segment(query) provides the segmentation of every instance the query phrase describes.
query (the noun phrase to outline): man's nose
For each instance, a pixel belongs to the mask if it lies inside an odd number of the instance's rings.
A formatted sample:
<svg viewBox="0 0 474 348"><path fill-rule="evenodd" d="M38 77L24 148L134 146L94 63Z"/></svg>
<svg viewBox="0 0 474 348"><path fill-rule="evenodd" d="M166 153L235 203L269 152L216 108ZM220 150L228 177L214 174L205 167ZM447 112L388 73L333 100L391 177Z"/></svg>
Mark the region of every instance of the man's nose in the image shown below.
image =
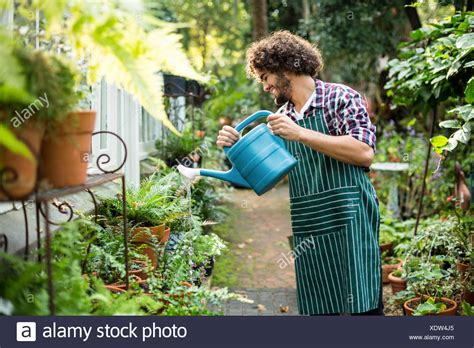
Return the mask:
<svg viewBox="0 0 474 348"><path fill-rule="evenodd" d="M269 92L270 91L270 87L269 84L265 83L263 85L263 89L265 92Z"/></svg>

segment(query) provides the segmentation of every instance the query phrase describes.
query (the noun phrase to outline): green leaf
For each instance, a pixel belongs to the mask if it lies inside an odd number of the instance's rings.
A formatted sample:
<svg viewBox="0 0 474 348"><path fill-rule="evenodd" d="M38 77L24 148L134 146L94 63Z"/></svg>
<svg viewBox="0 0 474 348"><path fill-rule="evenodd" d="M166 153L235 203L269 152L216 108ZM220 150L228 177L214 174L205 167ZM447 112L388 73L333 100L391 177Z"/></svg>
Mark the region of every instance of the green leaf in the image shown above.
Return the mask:
<svg viewBox="0 0 474 348"><path fill-rule="evenodd" d="M412 118L408 123L407 126L412 127L416 124L416 118Z"/></svg>
<svg viewBox="0 0 474 348"><path fill-rule="evenodd" d="M458 38L456 42L456 47L459 49L465 49L469 48L474 47L474 33L467 33Z"/></svg>
<svg viewBox="0 0 474 348"><path fill-rule="evenodd" d="M435 84L441 81L446 79L446 76L442 75L439 76L435 78L431 81L431 84Z"/></svg>
<svg viewBox="0 0 474 348"><path fill-rule="evenodd" d="M25 157L33 161L34 159L33 155L27 146L22 142L16 138L15 134L4 125L0 124L0 144L7 148L8 150L14 153Z"/></svg>
<svg viewBox="0 0 474 348"><path fill-rule="evenodd" d="M462 130L463 129L465 133L469 133L468 137L469 139L471 131L471 127L470 123L466 123L462 126Z"/></svg>
<svg viewBox="0 0 474 348"><path fill-rule="evenodd" d="M470 306L472 305L465 301L463 301L462 304L462 315L470 316L474 316L474 306Z"/></svg>
<svg viewBox="0 0 474 348"><path fill-rule="evenodd" d="M444 136L436 136L432 138L430 140L433 147L437 148L440 147L444 147L448 142L448 138Z"/></svg>
<svg viewBox="0 0 474 348"><path fill-rule="evenodd" d="M426 34L425 33L422 29L418 29L416 30L415 30L410 33L410 37L414 40L420 40L424 38L425 38Z"/></svg>
<svg viewBox="0 0 474 348"><path fill-rule="evenodd" d="M465 31L469 29L469 22L466 18L464 21L459 24L458 29L458 30L463 31Z"/></svg>
<svg viewBox="0 0 474 348"><path fill-rule="evenodd" d="M469 140L470 136L470 131L466 131L463 127L455 132L452 136L452 138L456 140L465 144L467 144Z"/></svg>
<svg viewBox="0 0 474 348"><path fill-rule="evenodd" d="M448 143L443 149L443 150L452 151L457 147L458 143L458 141L454 139L451 137L450 139L449 137Z"/></svg>
<svg viewBox="0 0 474 348"><path fill-rule="evenodd" d="M465 63L463 67L466 68L473 67L474 65L474 61L470 61L470 62Z"/></svg>
<svg viewBox="0 0 474 348"><path fill-rule="evenodd" d="M413 315L420 316L424 315L431 314L439 313L447 308L446 304L442 302L436 302L435 298L431 297L429 297L424 303L420 303L415 310L413 314Z"/></svg>
<svg viewBox="0 0 474 348"><path fill-rule="evenodd" d="M451 66L447 73L446 78L448 78L458 72L461 67L461 63L458 61Z"/></svg>
<svg viewBox="0 0 474 348"><path fill-rule="evenodd" d="M447 120L439 123L439 126L443 128L450 128L459 129L461 126L459 122L460 121L454 120Z"/></svg>
<svg viewBox="0 0 474 348"><path fill-rule="evenodd" d="M471 104L474 103L474 77L471 77L469 81L465 90L465 96L466 102L471 103Z"/></svg>
<svg viewBox="0 0 474 348"><path fill-rule="evenodd" d="M461 106L455 108L448 111L448 113L456 113L458 114L467 122L474 118L474 109L472 105L468 104Z"/></svg>

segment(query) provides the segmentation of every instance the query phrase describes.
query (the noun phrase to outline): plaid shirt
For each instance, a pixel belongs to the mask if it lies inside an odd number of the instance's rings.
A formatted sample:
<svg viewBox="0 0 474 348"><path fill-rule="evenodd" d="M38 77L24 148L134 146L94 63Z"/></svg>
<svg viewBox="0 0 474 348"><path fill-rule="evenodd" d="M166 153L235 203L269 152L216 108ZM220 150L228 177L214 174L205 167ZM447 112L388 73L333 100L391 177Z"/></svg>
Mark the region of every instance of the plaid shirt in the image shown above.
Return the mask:
<svg viewBox="0 0 474 348"><path fill-rule="evenodd" d="M376 137L375 133L376 127L372 124L366 108L366 103L359 93L347 86L340 84L328 83L315 79L315 92L312 100L309 106L304 112L303 117L311 117L317 108L323 108L325 119L330 135L338 136L343 135L349 135L360 141L365 143L375 149ZM287 115L296 122L298 118L295 111L293 102L289 101L282 106L277 112Z"/></svg>

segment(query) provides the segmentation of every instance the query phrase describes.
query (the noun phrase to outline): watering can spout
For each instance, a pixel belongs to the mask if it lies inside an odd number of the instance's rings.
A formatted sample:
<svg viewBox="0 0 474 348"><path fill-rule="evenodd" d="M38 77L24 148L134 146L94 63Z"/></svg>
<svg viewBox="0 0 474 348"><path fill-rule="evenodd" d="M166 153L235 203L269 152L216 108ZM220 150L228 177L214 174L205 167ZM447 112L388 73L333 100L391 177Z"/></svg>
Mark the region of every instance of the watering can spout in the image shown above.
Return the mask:
<svg viewBox="0 0 474 348"><path fill-rule="evenodd" d="M248 183L235 168L225 172L223 171L189 168L182 165L178 165L177 170L183 175L192 181L196 176L206 176L215 178L229 182L233 184L247 188L252 188Z"/></svg>
<svg viewBox="0 0 474 348"><path fill-rule="evenodd" d="M248 182L244 179L235 167L226 172L213 170L204 169L200 169L200 175L205 176L211 177L223 180L229 182L233 184L247 188L251 188L251 187Z"/></svg>

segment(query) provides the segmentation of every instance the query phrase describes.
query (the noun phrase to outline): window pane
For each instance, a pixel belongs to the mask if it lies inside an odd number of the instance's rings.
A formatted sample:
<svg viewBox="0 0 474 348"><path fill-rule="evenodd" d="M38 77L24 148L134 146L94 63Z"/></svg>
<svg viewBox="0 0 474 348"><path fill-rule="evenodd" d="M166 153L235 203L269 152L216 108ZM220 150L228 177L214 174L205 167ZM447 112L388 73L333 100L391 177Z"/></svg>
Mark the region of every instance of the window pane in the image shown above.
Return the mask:
<svg viewBox="0 0 474 348"><path fill-rule="evenodd" d="M107 129L107 117L108 119L107 110L107 86L105 80L102 80L101 83L100 104L100 130L102 131L106 131ZM103 149L107 148L107 134L101 134L100 143L100 148Z"/></svg>

